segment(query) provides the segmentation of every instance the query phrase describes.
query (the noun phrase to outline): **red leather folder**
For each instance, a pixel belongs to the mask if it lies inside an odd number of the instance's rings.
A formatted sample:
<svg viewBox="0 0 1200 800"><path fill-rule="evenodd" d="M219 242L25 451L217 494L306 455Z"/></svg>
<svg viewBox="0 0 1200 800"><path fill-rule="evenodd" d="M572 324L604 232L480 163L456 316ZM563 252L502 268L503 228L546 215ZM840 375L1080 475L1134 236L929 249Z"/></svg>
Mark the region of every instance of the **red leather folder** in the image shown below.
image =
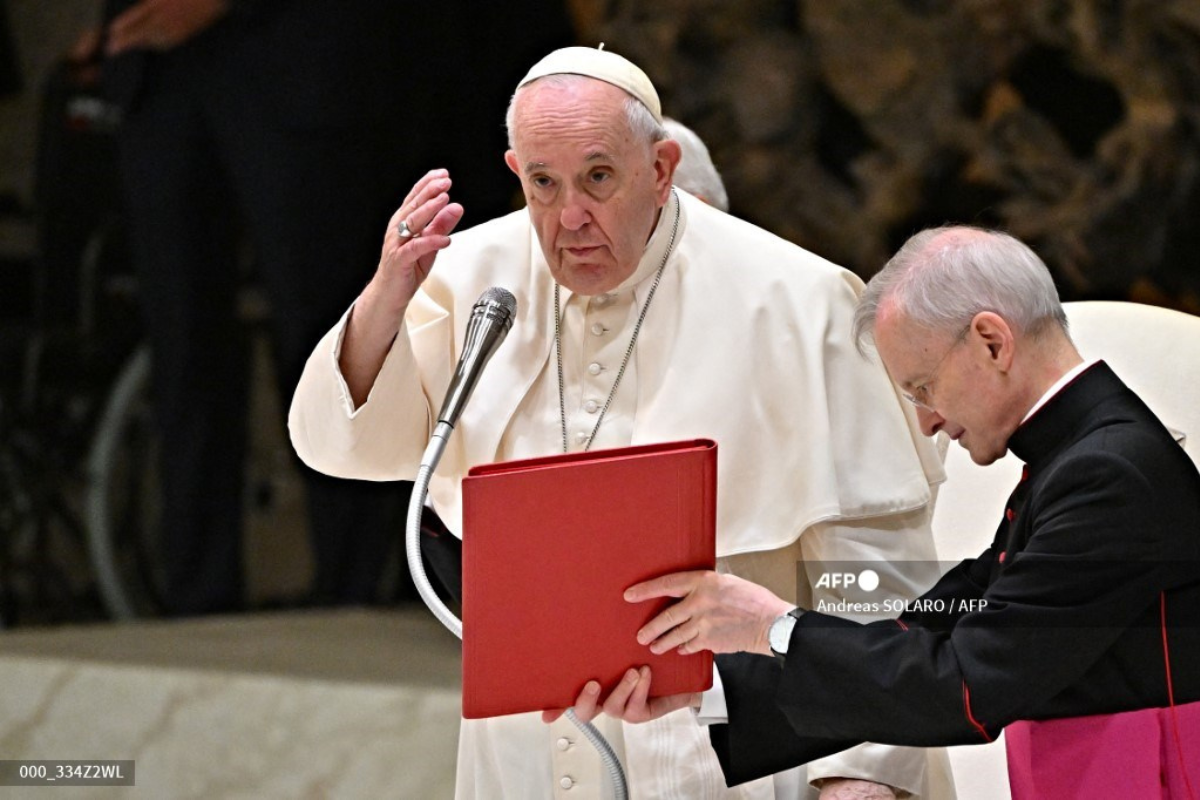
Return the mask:
<svg viewBox="0 0 1200 800"><path fill-rule="evenodd" d="M636 631L673 600L634 604L623 601L623 589L643 580L679 570L711 569L715 566L716 444L709 440L690 440L475 466L463 480L463 717L478 718L571 706L588 679L599 679L607 695L629 667L651 666L653 696L701 691L712 686L712 653L682 656L674 652L656 656L636 641Z"/></svg>

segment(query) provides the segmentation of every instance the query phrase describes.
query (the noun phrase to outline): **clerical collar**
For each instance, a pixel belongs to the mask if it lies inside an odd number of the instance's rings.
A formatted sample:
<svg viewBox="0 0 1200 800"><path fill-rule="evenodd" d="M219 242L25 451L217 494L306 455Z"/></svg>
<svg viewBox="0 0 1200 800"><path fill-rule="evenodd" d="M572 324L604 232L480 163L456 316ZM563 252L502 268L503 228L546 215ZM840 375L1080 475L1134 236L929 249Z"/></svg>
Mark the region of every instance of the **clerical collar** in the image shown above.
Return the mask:
<svg viewBox="0 0 1200 800"><path fill-rule="evenodd" d="M1079 375L1099 361L1099 359L1090 359L1084 361L1064 374L1060 379L1053 384L1030 409L1022 420L1022 424L1033 416L1047 402Z"/></svg>
<svg viewBox="0 0 1200 800"><path fill-rule="evenodd" d="M605 294L616 294L653 278L662 262L663 257L672 243L672 233L677 206L681 205L676 193L673 189L669 194L667 202L660 211L657 222L635 271L617 287ZM563 286L562 293L565 303L573 294L567 287ZM684 223L683 207L679 207L681 217L679 225L681 233Z"/></svg>
<svg viewBox="0 0 1200 800"><path fill-rule="evenodd" d="M1086 419L1096 403L1096 392L1121 387L1120 382L1102 359L1082 366L1063 386L1048 394L1035 413L1031 414L1014 432L1007 443L1012 453L1023 462L1032 466L1053 454L1060 446L1074 437L1076 428Z"/></svg>

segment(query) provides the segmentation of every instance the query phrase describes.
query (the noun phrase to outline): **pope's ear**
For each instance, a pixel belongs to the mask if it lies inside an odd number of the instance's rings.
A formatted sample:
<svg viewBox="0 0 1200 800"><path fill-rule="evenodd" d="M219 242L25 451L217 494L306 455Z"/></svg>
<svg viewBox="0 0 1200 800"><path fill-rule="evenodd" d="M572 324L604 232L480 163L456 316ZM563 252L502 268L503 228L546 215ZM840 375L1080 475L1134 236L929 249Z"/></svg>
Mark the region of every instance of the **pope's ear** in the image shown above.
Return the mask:
<svg viewBox="0 0 1200 800"><path fill-rule="evenodd" d="M678 142L673 139L665 139L654 143L655 153L656 185L660 192L660 202L665 203L668 192L673 182L673 177L682 156L682 151Z"/></svg>
<svg viewBox="0 0 1200 800"><path fill-rule="evenodd" d="M505 162L512 172L519 177L521 177L521 173L519 167L516 152L510 149L505 154Z"/></svg>

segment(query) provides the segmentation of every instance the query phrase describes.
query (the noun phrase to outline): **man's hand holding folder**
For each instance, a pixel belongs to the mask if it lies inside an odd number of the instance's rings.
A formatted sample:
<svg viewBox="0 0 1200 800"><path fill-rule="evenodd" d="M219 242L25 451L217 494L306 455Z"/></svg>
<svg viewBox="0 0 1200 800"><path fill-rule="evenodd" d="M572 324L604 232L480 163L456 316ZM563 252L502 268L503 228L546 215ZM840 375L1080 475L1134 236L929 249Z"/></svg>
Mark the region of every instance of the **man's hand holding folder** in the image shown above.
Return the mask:
<svg viewBox="0 0 1200 800"><path fill-rule="evenodd" d="M795 607L761 586L731 575L722 575L712 571L689 571L669 574L631 586L623 594L627 602L640 603L663 598L680 598L678 602L667 607L638 631L637 642L648 647L651 654L662 654L672 651L684 655L707 651L715 653L744 652L772 655L767 636L771 623ZM575 713L584 722L590 721L601 712L627 722L647 722L684 707L699 707L701 694L697 692L651 697L652 672L649 666L628 670L614 689L604 698L598 681L590 681L574 702ZM550 723L562 715L563 709L543 711L543 721Z"/></svg>

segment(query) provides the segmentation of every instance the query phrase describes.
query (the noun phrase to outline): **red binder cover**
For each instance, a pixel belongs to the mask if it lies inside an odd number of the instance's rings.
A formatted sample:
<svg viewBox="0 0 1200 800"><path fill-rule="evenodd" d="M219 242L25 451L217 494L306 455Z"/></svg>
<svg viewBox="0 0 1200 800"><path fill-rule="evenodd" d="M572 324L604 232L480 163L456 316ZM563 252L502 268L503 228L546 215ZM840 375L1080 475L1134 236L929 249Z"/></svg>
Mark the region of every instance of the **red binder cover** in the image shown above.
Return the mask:
<svg viewBox="0 0 1200 800"><path fill-rule="evenodd" d="M673 652L656 656L635 640L637 630L673 600L631 605L622 599L625 587L673 571L715 567L716 443L701 439L506 462L472 468L463 482L463 717L477 718L571 706L588 679L599 679L607 695L628 668L648 664L653 671L652 696L707 690L713 681L711 652L682 656Z"/></svg>

